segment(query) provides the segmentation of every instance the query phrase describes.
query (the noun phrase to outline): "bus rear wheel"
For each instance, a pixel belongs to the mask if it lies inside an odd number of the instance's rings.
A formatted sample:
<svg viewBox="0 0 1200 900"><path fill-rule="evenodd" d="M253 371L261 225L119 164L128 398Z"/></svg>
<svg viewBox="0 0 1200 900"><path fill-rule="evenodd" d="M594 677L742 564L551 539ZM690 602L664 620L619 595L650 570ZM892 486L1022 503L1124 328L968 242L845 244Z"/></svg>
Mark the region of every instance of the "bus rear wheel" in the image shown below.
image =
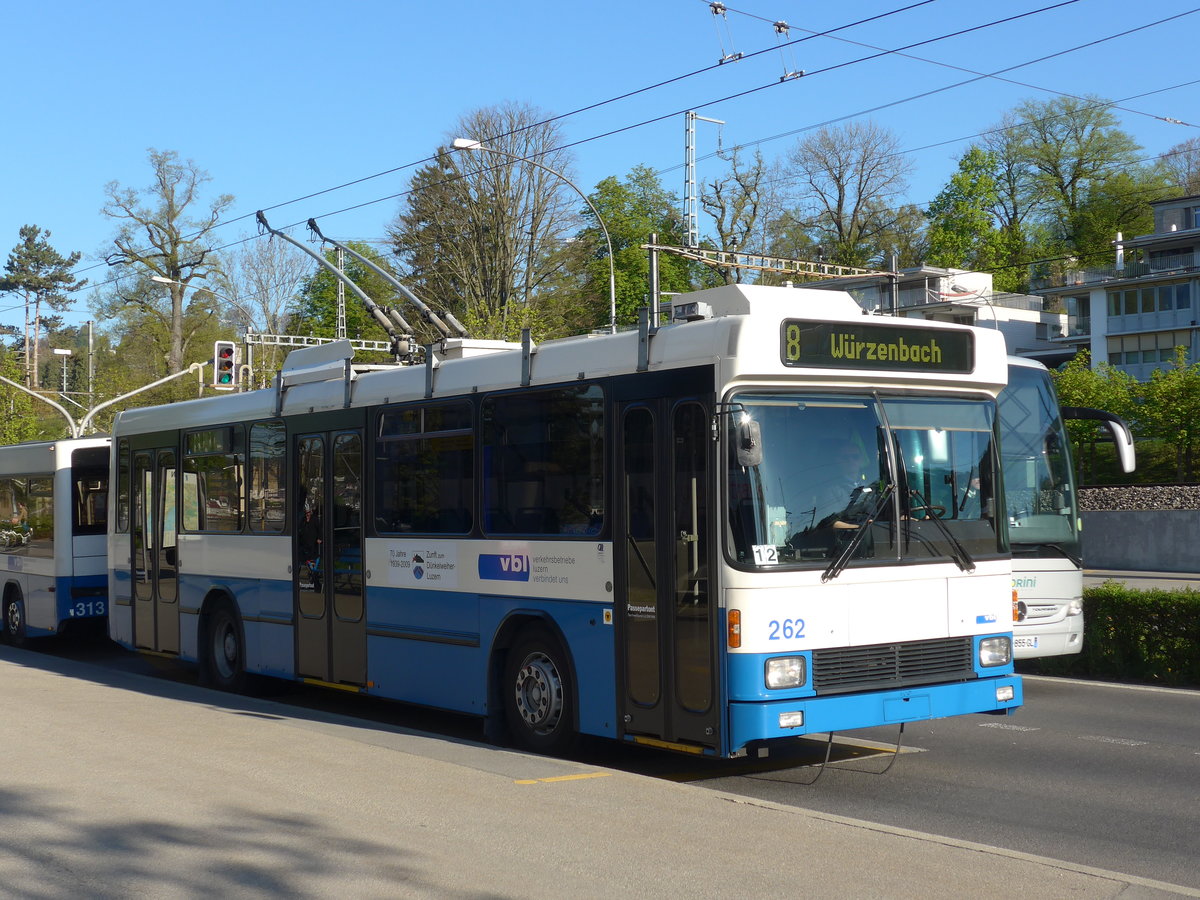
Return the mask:
<svg viewBox="0 0 1200 900"><path fill-rule="evenodd" d="M574 701L566 654L559 641L545 629L539 627L526 630L509 652L505 669L504 693L506 717L511 736L518 746L538 753L557 754L567 751L574 739Z"/></svg>
<svg viewBox="0 0 1200 900"><path fill-rule="evenodd" d="M242 628L238 617L228 602L221 602L212 612L209 625L204 674L206 683L220 690L234 692L244 691L246 684L245 659L245 647Z"/></svg>
<svg viewBox="0 0 1200 900"><path fill-rule="evenodd" d="M4 637L13 646L23 646L26 642L26 630L23 601L20 595L6 597L3 614L4 622Z"/></svg>

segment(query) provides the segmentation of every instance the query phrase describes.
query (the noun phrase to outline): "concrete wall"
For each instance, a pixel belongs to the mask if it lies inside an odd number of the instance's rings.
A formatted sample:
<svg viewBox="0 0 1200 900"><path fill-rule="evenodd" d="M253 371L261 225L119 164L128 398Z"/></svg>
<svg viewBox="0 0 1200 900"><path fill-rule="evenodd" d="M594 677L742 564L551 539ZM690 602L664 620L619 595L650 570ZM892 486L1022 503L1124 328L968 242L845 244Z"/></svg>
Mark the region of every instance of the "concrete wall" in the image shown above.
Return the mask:
<svg viewBox="0 0 1200 900"><path fill-rule="evenodd" d="M1173 572L1200 572L1200 510L1159 509L1154 510L1082 511L1083 560L1086 568Z"/></svg>

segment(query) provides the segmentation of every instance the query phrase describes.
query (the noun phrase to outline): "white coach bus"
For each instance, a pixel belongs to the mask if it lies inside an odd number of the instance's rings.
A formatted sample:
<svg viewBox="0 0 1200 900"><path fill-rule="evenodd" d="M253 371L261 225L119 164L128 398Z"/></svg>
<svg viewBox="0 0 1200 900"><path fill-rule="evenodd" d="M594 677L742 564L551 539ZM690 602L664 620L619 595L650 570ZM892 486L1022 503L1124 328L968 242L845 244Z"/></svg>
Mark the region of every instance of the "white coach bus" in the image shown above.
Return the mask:
<svg viewBox="0 0 1200 900"><path fill-rule="evenodd" d="M1019 659L1080 653L1084 636L1082 533L1070 444L1063 418L1101 421L1110 429L1123 471L1132 472L1135 467L1134 441L1127 425L1113 414L1088 408L1060 407L1048 371L1041 363L1010 356L1008 385L1000 396L1001 442L1010 539L1013 556L1013 585L1018 603L1017 620L1014 624L1014 654Z"/></svg>

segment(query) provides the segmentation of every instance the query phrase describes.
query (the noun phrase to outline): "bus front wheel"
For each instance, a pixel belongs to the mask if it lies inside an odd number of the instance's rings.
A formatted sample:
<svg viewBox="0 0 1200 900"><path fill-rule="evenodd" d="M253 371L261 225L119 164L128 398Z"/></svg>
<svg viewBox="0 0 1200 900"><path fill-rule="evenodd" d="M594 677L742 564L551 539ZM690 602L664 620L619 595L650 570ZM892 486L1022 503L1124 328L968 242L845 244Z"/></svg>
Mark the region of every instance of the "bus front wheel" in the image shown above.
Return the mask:
<svg viewBox="0 0 1200 900"><path fill-rule="evenodd" d="M544 628L537 627L526 630L508 653L504 689L506 717L511 735L518 746L538 753L559 754L568 749L574 738L573 694L566 654L558 640Z"/></svg>

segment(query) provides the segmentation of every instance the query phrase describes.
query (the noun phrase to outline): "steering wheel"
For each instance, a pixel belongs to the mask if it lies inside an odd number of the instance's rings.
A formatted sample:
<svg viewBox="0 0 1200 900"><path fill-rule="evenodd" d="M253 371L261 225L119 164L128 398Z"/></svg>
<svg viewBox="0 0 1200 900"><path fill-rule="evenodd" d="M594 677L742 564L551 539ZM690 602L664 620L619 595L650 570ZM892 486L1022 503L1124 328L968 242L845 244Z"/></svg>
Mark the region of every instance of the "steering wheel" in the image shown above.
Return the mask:
<svg viewBox="0 0 1200 900"><path fill-rule="evenodd" d="M926 512L930 517L943 518L946 512L946 507L939 505L930 505L926 506L911 506L909 512L911 513Z"/></svg>

